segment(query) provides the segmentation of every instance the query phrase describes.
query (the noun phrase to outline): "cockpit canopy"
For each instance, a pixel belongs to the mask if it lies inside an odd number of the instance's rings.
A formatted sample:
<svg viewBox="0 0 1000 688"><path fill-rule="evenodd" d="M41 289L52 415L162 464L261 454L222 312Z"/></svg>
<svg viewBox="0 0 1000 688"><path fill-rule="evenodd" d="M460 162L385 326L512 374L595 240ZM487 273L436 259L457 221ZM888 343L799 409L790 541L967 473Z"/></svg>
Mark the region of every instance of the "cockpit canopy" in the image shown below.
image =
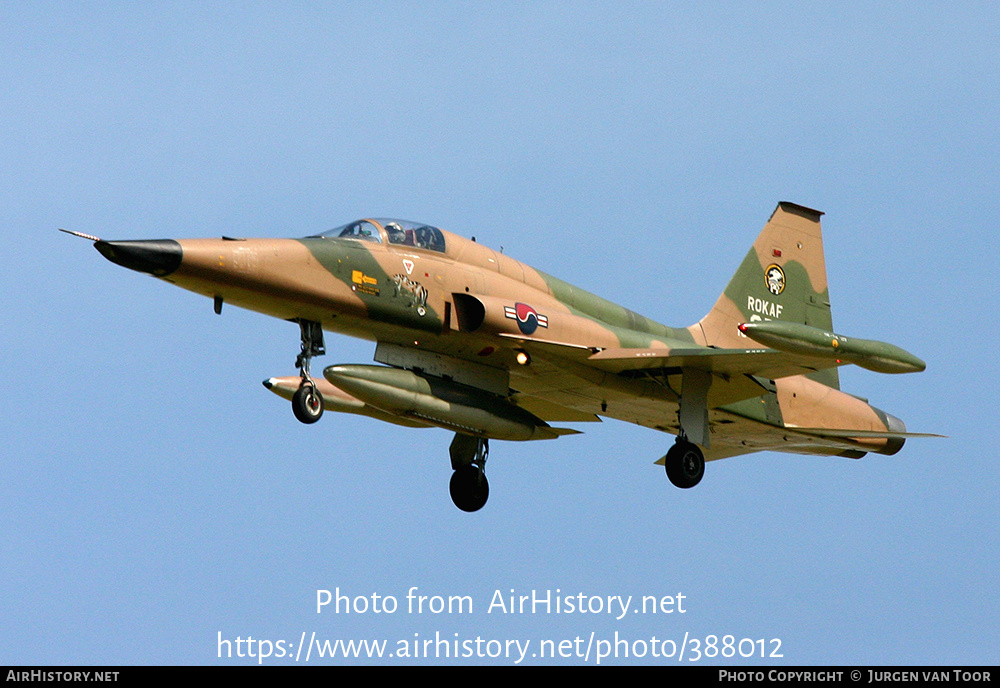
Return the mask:
<svg viewBox="0 0 1000 688"><path fill-rule="evenodd" d="M444 235L438 228L420 223L403 220L378 218L355 221L308 238L347 239L381 243L386 240L391 244L425 249L444 253L446 249Z"/></svg>

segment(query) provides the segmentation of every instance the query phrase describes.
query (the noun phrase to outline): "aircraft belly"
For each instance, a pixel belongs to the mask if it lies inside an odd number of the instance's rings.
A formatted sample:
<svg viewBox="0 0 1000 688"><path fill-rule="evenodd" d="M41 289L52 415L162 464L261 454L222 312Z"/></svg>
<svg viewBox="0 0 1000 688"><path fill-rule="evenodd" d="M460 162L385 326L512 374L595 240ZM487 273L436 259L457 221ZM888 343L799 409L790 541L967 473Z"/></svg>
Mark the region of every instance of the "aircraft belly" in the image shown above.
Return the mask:
<svg viewBox="0 0 1000 688"><path fill-rule="evenodd" d="M235 280L224 283L211 279L196 277L181 277L170 281L184 288L211 298L222 297L224 304L238 307L283 319L292 319L299 318L324 322L335 317L352 315L357 318L364 318L364 312L359 305L352 309L345 308L342 299L332 297L333 292L324 294L317 293L313 290L275 287L265 291L254 285Z"/></svg>

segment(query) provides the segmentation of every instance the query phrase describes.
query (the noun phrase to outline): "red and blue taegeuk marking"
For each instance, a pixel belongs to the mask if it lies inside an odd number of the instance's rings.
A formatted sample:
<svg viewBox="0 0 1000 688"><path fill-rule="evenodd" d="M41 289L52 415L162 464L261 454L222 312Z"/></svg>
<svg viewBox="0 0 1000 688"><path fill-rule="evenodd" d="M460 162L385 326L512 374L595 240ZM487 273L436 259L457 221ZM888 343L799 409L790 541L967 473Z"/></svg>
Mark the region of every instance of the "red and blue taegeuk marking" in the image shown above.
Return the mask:
<svg viewBox="0 0 1000 688"><path fill-rule="evenodd" d="M521 332L526 335L530 335L534 333L539 326L547 328L548 324L547 316L539 314L531 305L518 302L513 307L509 306L504 307L506 318L515 319Z"/></svg>

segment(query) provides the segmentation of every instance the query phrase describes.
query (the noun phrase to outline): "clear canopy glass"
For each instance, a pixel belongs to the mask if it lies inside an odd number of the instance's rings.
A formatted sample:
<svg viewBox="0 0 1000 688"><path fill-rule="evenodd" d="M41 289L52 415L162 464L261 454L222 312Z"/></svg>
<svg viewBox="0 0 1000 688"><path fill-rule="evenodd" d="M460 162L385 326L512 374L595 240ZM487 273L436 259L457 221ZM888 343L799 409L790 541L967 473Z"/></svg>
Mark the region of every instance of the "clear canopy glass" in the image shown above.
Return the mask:
<svg viewBox="0 0 1000 688"><path fill-rule="evenodd" d="M309 238L334 238L376 242L382 243L382 235L378 226L381 225L390 244L426 249L444 253L446 249L444 234L438 228L425 224L396 219L379 218L370 220L360 220L340 226Z"/></svg>
<svg viewBox="0 0 1000 688"><path fill-rule="evenodd" d="M409 246L442 252L445 252L445 242L443 234L438 228L424 224L395 219L378 219L377 221L385 228L390 244Z"/></svg>

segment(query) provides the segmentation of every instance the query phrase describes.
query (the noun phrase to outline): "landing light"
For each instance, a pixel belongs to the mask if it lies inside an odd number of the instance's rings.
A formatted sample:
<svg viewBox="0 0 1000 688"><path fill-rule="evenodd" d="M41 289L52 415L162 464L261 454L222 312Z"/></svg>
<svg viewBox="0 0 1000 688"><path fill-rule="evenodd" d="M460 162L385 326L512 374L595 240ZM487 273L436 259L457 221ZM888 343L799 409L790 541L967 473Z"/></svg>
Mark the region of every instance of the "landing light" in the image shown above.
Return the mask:
<svg viewBox="0 0 1000 688"><path fill-rule="evenodd" d="M518 350L516 354L516 361L519 365L526 366L530 364L531 360L530 355L526 352L522 350Z"/></svg>

